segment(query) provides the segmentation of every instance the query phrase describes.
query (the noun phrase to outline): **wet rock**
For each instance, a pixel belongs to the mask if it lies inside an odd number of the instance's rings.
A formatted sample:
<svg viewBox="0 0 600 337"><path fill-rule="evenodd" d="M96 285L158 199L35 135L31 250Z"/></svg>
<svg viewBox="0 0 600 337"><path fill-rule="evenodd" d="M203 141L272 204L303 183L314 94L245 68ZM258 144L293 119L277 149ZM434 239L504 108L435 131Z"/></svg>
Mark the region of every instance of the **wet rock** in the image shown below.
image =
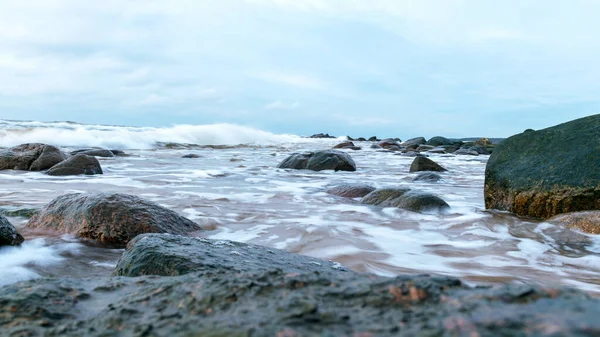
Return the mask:
<svg viewBox="0 0 600 337"><path fill-rule="evenodd" d="M423 275L388 278L365 274L327 270L328 262L320 261L324 270L315 264L305 265L306 258L288 261L286 253L282 253L282 264L277 261L280 251L274 251L273 258L261 264L252 256L253 248L239 249L251 263L232 265L217 241L201 239L207 245L216 245L217 253L213 258L208 249L197 254L189 247L190 254L196 255L200 266L199 270L185 275L166 277L149 276L82 279L65 278L39 279L0 287L0 331L7 336L91 336L166 336L179 337L202 336L504 336L595 336L600 334L600 300L577 290L567 289L544 289L531 285L514 284L492 287L469 287L456 278ZM174 242L173 248L186 247L186 241ZM209 265L201 259L206 255Z"/></svg>
<svg viewBox="0 0 600 337"><path fill-rule="evenodd" d="M415 158L415 159L412 163L410 168L410 172L428 171L443 172L448 170L444 168L435 162L423 156L420 156Z"/></svg>
<svg viewBox="0 0 600 337"><path fill-rule="evenodd" d="M182 158L190 159L194 159L201 158L201 156L196 154L185 154L187 155L183 155Z"/></svg>
<svg viewBox="0 0 600 337"><path fill-rule="evenodd" d="M462 148L454 152L454 154L459 155L463 155L478 156L479 154L478 152L470 149L464 148Z"/></svg>
<svg viewBox="0 0 600 337"><path fill-rule="evenodd" d="M600 114L579 119L542 130L525 132L508 138L498 145L490 157L486 167L484 196L486 208L508 211L519 215L540 218L548 218L562 213L600 209L600 177L598 173L600 134Z"/></svg>
<svg viewBox="0 0 600 337"><path fill-rule="evenodd" d="M430 193L404 188L382 188L374 191L365 196L360 203L384 207L395 207L417 212L435 212L444 211L450 208L446 202L440 198Z"/></svg>
<svg viewBox="0 0 600 337"><path fill-rule="evenodd" d="M361 198L375 190L376 188L372 186L363 184L346 184L337 186L327 189L327 193L330 194L342 197L353 198Z"/></svg>
<svg viewBox="0 0 600 337"><path fill-rule="evenodd" d="M358 139L357 137L357 141L367 141L367 139L363 137L359 137Z"/></svg>
<svg viewBox="0 0 600 337"><path fill-rule="evenodd" d="M419 145L416 149L416 151L422 152L429 151L435 148L434 146L428 145Z"/></svg>
<svg viewBox="0 0 600 337"><path fill-rule="evenodd" d="M444 154L448 153L446 148L444 147L436 147L427 151L427 152L435 154Z"/></svg>
<svg viewBox="0 0 600 337"><path fill-rule="evenodd" d="M82 154L77 154L55 165L48 170L46 174L53 176L59 176L78 175L83 174L88 175L103 174L102 169L99 162L95 157Z"/></svg>
<svg viewBox="0 0 600 337"><path fill-rule="evenodd" d="M28 143L0 151L0 170L10 169L15 170L41 171L49 168L68 158L68 155L57 148L53 146L39 143Z"/></svg>
<svg viewBox="0 0 600 337"><path fill-rule="evenodd" d="M442 180L442 176L434 172L423 172L419 174L412 180L414 181L435 182Z"/></svg>
<svg viewBox="0 0 600 337"><path fill-rule="evenodd" d="M426 144L435 147L445 145L453 145L455 142L447 138L439 136L437 136L428 140Z"/></svg>
<svg viewBox="0 0 600 337"><path fill-rule="evenodd" d="M600 234L600 211L584 211L582 212L577 212L561 214L553 217L548 220L548 222L557 225L568 228L576 229L587 233L594 234Z"/></svg>
<svg viewBox="0 0 600 337"><path fill-rule="evenodd" d="M29 220L25 227L49 230L60 233L67 233L80 237L93 240L103 244L120 247L125 246L131 239L140 234L147 233L167 233L184 235L192 231L200 230L199 226L192 221L181 216L176 213L157 204L132 195L122 194L94 193L86 193L84 194L68 194L57 197L48 204Z"/></svg>
<svg viewBox="0 0 600 337"><path fill-rule="evenodd" d="M129 155L125 153L125 152L121 150L111 149L110 151L115 155L113 156L117 156L124 157Z"/></svg>
<svg viewBox="0 0 600 337"><path fill-rule="evenodd" d="M423 145L427 142L425 138L423 137L415 137L417 138L412 138L401 143L401 145L407 147L416 146L415 148L419 146L419 145Z"/></svg>
<svg viewBox="0 0 600 337"><path fill-rule="evenodd" d="M23 236L18 233L16 229L4 216L0 215L0 247L5 246L17 246L21 244L24 240Z"/></svg>
<svg viewBox="0 0 600 337"><path fill-rule="evenodd" d="M336 137L328 135L330 134L317 133L319 134L315 134L309 137L310 138L336 138Z"/></svg>
<svg viewBox="0 0 600 337"><path fill-rule="evenodd" d="M493 149L493 147L488 148L481 146L476 145L476 146L469 147L468 150L477 152L478 154L483 155L490 155L491 153L490 149Z"/></svg>
<svg viewBox="0 0 600 337"><path fill-rule="evenodd" d="M40 209L38 208L29 207L13 206L0 206L0 215L2 215L12 217L22 217L29 218L33 216L34 214L38 213Z"/></svg>
<svg viewBox="0 0 600 337"><path fill-rule="evenodd" d="M356 166L350 155L344 152L336 150L324 150L315 152L300 154L293 154L287 158L276 167L280 168L301 169L305 169L317 171L325 170L346 171L356 171Z"/></svg>
<svg viewBox="0 0 600 337"><path fill-rule="evenodd" d="M75 155L80 154L97 157L107 157L105 158L115 157L115 155L111 150L101 149L79 149L81 150L76 150L71 152L71 155Z"/></svg>
<svg viewBox="0 0 600 337"><path fill-rule="evenodd" d="M375 136L373 136L369 138L368 137L368 141L380 141L380 139L379 139Z"/></svg>
<svg viewBox="0 0 600 337"><path fill-rule="evenodd" d="M193 272L204 271L226 270L237 273L274 270L281 270L287 273L310 272L327 272L347 269L337 263L325 261L262 246L222 240L213 240L164 234L144 234L138 236L129 242L126 250L119 261L114 272L115 276L135 276L152 275L171 276L182 275Z"/></svg>
<svg viewBox="0 0 600 337"><path fill-rule="evenodd" d="M491 141L487 138L481 138L477 140L476 140L473 145L476 146L484 147L493 145Z"/></svg>
<svg viewBox="0 0 600 337"><path fill-rule="evenodd" d="M344 142L343 142L334 146L333 149L346 149L357 150L361 150L361 147L355 146L355 144L351 141L346 141Z"/></svg>
<svg viewBox="0 0 600 337"><path fill-rule="evenodd" d="M403 152L399 155L410 157L425 156L425 155L415 151L405 151L407 152Z"/></svg>

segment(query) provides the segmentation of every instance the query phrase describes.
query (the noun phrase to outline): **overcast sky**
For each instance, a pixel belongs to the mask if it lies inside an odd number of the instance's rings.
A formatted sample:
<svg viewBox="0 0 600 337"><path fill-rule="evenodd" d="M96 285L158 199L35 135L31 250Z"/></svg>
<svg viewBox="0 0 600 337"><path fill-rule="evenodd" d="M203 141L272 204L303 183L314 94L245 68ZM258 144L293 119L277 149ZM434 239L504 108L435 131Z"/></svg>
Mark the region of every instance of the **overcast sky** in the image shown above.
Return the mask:
<svg viewBox="0 0 600 337"><path fill-rule="evenodd" d="M0 118L148 126L167 126L178 124L236 123L279 133L311 134L324 131L335 135L378 136L508 136L528 128L537 129L600 112L600 19L600 1L590 0L261 0L111 0L95 1L73 0L24 0L0 2Z"/></svg>

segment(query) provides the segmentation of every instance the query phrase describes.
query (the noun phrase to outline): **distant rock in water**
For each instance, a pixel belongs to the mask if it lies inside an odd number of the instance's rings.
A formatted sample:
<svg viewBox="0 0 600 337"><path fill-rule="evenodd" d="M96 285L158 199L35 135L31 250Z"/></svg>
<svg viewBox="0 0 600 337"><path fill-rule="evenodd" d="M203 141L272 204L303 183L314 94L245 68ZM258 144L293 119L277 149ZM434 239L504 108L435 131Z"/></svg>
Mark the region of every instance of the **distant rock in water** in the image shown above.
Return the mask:
<svg viewBox="0 0 600 337"><path fill-rule="evenodd" d="M419 145L423 145L427 142L425 138L423 137L415 137L417 138L412 138L405 141L401 143L402 146L409 147L413 147L416 149Z"/></svg>
<svg viewBox="0 0 600 337"><path fill-rule="evenodd" d="M103 172L99 162L95 157L82 154L77 154L55 165L48 170L46 174L53 176L58 176L79 175L83 174L88 175L103 174Z"/></svg>
<svg viewBox="0 0 600 337"><path fill-rule="evenodd" d="M300 153L292 154L277 166L278 168L301 169L306 169L316 171L326 170L345 171L356 171L356 165L350 155L345 152L334 150L323 150L321 151L299 154Z"/></svg>
<svg viewBox="0 0 600 337"><path fill-rule="evenodd" d="M330 134L319 133L317 134L315 134L309 137L310 138L336 138L336 137L328 135Z"/></svg>
<svg viewBox="0 0 600 337"><path fill-rule="evenodd" d="M346 149L357 150L361 150L361 147L355 146L355 144L351 141L346 141L344 142L343 142L334 146L333 149Z"/></svg>
<svg viewBox="0 0 600 337"><path fill-rule="evenodd" d="M115 155L111 150L101 149L83 149L79 150L71 151L71 155L83 154L85 155L99 157L105 157L109 158L111 157L115 157Z"/></svg>
<svg viewBox="0 0 600 337"><path fill-rule="evenodd" d="M157 204L132 195L99 193L91 194L67 194L58 197L42 208L40 212L33 216L25 226L29 228L50 230L60 233L67 233L80 237L94 240L103 244L123 247L135 236L145 233L167 233L184 235L192 231L201 230L200 226L188 219L181 216L176 213Z"/></svg>
<svg viewBox="0 0 600 337"><path fill-rule="evenodd" d="M5 246L17 246L21 244L24 240L23 236L18 233L16 229L4 216L0 215L0 247Z"/></svg>
<svg viewBox="0 0 600 337"><path fill-rule="evenodd" d="M519 215L540 218L548 218L562 213L600 209L600 125L600 115L594 115L537 131L530 131L510 137L496 147L487 164L485 175L485 187L484 192L486 208L508 211Z"/></svg>
<svg viewBox="0 0 600 337"><path fill-rule="evenodd" d="M447 138L441 136L437 136L428 140L426 144L432 146L436 147L444 145L453 145L456 143L455 142Z"/></svg>
<svg viewBox="0 0 600 337"><path fill-rule="evenodd" d="M587 233L594 234L600 234L600 211L584 211L580 212L576 212L570 213L560 214L549 219L548 222L553 224L558 225L569 228L580 230Z"/></svg>
<svg viewBox="0 0 600 337"><path fill-rule="evenodd" d="M372 186L363 184L342 184L344 185L339 185L328 189L326 193L342 197L351 198L361 198L375 190L376 188Z"/></svg>
<svg viewBox="0 0 600 337"><path fill-rule="evenodd" d="M461 148L454 152L454 154L459 155L463 155L478 156L479 154L480 153L476 151L469 148Z"/></svg>
<svg viewBox="0 0 600 337"><path fill-rule="evenodd" d="M29 144L24 144L0 151L0 170L4 170L8 169L13 170L17 170L40 171L48 169L62 161L68 158L68 154L61 151L56 147L49 145L37 143L27 143Z"/></svg>
<svg viewBox="0 0 600 337"><path fill-rule="evenodd" d="M185 154L187 155L183 155L182 158L190 159L194 159L201 158L201 156L196 154Z"/></svg>
<svg viewBox="0 0 600 337"><path fill-rule="evenodd" d="M417 175L413 180L414 181L435 182L442 180L442 176L440 174L433 172L429 172L425 171Z"/></svg>
<svg viewBox="0 0 600 337"><path fill-rule="evenodd" d="M310 272L326 272L347 270L338 264L262 246L222 240L212 240L201 238L162 234L144 234L136 237L128 243L127 249L120 259L114 272L118 276L138 276L149 275L172 276L187 274L192 272L216 270L216 268L239 272L264 271L279 269L287 273Z"/></svg>
<svg viewBox="0 0 600 337"><path fill-rule="evenodd" d="M442 212L450 209L450 206L442 199L430 193L404 188L382 188L374 191L365 196L360 203L384 207L395 207L417 212Z"/></svg>
<svg viewBox="0 0 600 337"><path fill-rule="evenodd" d="M417 156L412 163L410 167L410 172L430 171L441 172L447 171L448 170L444 168L432 160L426 157L422 156Z"/></svg>

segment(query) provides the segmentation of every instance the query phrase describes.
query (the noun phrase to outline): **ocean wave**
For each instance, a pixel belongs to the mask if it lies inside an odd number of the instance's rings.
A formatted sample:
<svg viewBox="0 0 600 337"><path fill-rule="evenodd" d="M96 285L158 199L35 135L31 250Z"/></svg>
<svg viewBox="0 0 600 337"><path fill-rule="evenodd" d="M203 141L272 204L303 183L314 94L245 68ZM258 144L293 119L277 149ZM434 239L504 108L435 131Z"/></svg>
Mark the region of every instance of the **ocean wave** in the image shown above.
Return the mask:
<svg viewBox="0 0 600 337"><path fill-rule="evenodd" d="M0 146L8 147L26 143L45 143L58 146L73 147L99 147L113 149L151 149L166 144L192 144L202 146L231 145L273 145L283 143L293 143L311 140L294 135L286 134L275 134L250 127L232 124L190 125L177 125L170 127L133 127L77 124L73 122L54 122L14 121L0 120Z"/></svg>

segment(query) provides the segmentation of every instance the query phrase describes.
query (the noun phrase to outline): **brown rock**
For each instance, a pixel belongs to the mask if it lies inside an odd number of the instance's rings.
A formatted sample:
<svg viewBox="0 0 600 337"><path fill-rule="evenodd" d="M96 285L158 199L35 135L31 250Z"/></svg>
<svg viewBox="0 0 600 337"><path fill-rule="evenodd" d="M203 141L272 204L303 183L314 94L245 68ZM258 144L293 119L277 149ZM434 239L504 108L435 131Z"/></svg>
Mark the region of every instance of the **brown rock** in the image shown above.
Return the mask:
<svg viewBox="0 0 600 337"><path fill-rule="evenodd" d="M580 230L587 233L594 234L600 234L600 211L586 211L582 212L577 212L561 214L553 217L547 221L553 224L563 226L567 228L571 228Z"/></svg>

